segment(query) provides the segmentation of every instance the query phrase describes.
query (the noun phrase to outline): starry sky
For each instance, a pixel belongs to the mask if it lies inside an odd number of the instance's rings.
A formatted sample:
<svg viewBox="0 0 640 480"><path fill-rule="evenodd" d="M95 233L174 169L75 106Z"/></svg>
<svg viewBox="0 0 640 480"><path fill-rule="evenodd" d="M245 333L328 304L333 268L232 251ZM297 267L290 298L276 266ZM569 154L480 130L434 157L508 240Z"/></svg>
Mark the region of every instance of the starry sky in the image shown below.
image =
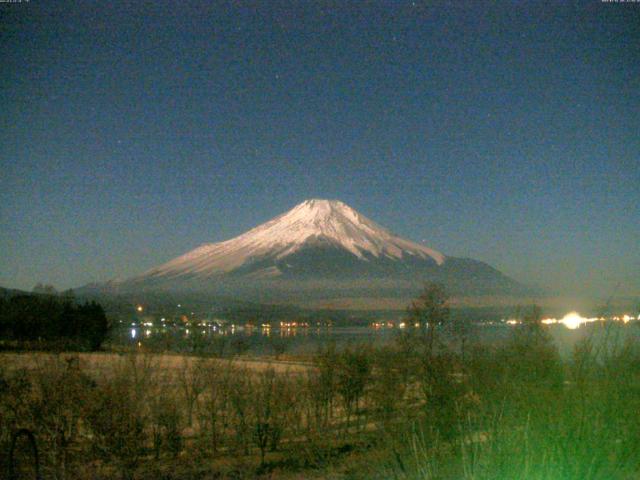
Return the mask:
<svg viewBox="0 0 640 480"><path fill-rule="evenodd" d="M106 2L35 0L0 4L0 126L0 286L31 289L37 281L51 283L60 289L136 274L204 243L228 239L310 198L339 199L398 234L448 254L483 260L523 283L546 286L560 293L610 294L614 291L640 295L640 4L587 1L322 1Z"/></svg>

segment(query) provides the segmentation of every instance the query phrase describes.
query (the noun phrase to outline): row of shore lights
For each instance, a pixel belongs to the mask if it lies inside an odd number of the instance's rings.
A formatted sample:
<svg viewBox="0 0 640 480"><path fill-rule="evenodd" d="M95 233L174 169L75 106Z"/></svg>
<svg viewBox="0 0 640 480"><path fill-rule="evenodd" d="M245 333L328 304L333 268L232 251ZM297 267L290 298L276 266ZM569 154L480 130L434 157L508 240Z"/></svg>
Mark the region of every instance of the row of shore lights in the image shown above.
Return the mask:
<svg viewBox="0 0 640 480"><path fill-rule="evenodd" d="M561 324L569 329L573 330L578 328L582 325L598 321L606 321L608 318L602 317L590 317L592 318L583 317L577 312L573 311L568 313L562 319L550 318L541 319L541 322L546 325ZM640 315L636 317L627 314L620 316L614 316L608 319L626 324L631 321L640 320ZM520 320L510 319L506 323L510 325L516 325L522 323Z"/></svg>

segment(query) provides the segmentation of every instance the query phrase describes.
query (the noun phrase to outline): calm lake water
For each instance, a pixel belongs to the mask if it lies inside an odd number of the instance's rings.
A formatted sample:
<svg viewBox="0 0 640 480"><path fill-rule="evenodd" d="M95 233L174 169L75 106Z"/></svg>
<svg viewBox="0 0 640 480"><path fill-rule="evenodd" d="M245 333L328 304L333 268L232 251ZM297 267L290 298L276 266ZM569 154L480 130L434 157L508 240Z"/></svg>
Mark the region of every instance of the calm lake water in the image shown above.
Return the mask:
<svg viewBox="0 0 640 480"><path fill-rule="evenodd" d="M361 344L375 346L391 343L401 334L407 331L396 328L376 328L365 326L346 327L260 328L229 327L222 329L209 326L188 328L178 327L147 327L138 325L117 329L113 336L114 343L125 345L135 345L151 349L210 353L214 354L247 353L255 355L272 355L277 352L291 354L309 354L333 343L339 349L349 345ZM618 322L598 322L582 325L575 329L570 329L561 324L551 325L547 327L561 354L566 357L571 354L577 342L589 338L593 341L619 347L629 340L640 341L640 320L625 324ZM467 338L467 344L478 343L488 345L497 344L508 339L517 326L502 324L477 324L471 326ZM441 336L455 347L458 339L444 330Z"/></svg>

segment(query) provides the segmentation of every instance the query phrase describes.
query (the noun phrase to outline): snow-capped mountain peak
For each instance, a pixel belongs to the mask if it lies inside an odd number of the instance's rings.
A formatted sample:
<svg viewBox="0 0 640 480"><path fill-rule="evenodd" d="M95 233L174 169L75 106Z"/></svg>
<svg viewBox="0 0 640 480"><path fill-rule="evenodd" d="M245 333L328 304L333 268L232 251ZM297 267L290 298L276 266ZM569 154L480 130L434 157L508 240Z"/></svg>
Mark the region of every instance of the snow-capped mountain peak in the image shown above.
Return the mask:
<svg viewBox="0 0 640 480"><path fill-rule="evenodd" d="M232 239L217 243L206 244L144 274L143 277L152 276L177 276L185 274L201 276L212 276L230 272L254 260L267 257L280 260L315 242L321 242L347 251L360 260L367 261L373 257L377 258L402 259L408 256L432 261L439 265L444 264L445 256L438 252L416 243L398 237L339 200L310 199L299 204L287 212Z"/></svg>

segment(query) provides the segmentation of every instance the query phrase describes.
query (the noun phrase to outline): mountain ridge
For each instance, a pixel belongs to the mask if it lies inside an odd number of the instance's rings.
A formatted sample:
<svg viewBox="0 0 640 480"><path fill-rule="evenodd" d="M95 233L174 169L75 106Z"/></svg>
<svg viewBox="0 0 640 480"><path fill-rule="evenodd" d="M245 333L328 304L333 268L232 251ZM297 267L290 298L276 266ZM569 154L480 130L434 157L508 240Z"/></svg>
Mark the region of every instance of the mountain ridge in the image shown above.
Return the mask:
<svg viewBox="0 0 640 480"><path fill-rule="evenodd" d="M141 277L192 273L207 276L212 273L229 272L245 264L248 259L264 256L280 259L292 254L313 242L326 241L330 245L344 248L358 258L367 260L367 253L376 257L383 256L399 258L404 252L424 258L431 257L438 264L444 263L444 255L416 243L401 239L342 202L335 200L310 199L299 204L290 210L234 238L221 242L204 244L191 251L142 274Z"/></svg>
<svg viewBox="0 0 640 480"><path fill-rule="evenodd" d="M229 240L203 244L182 255L129 279L109 282L103 287L122 291L133 290L196 291L269 297L269 291L277 298L282 296L339 295L342 290L358 294L363 292L374 296L384 293L413 290L425 281L441 282L453 293L510 293L524 290L521 285L484 262L447 256L433 249L398 236L338 200L308 199L288 211Z"/></svg>

